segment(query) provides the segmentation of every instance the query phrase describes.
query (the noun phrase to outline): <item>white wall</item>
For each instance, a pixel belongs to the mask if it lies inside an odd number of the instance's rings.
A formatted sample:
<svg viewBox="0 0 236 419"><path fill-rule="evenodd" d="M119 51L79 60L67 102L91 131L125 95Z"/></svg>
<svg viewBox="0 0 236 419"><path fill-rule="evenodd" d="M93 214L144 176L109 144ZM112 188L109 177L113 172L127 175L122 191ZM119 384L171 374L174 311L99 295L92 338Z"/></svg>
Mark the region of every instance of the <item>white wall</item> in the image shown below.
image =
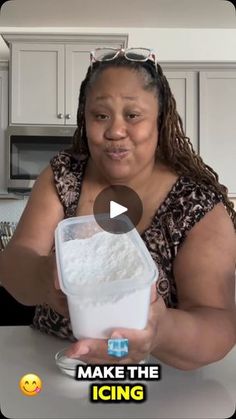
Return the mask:
<svg viewBox="0 0 236 419"><path fill-rule="evenodd" d="M220 30L216 29L176 29L145 29L137 31L133 29L130 33L129 40L129 45L148 45L156 51L160 60L163 61L231 61L236 60L236 29L224 29Z"/></svg>
<svg viewBox="0 0 236 419"><path fill-rule="evenodd" d="M2 28L0 33L15 32L31 32L70 33L123 33L129 33L129 46L147 46L153 48L156 52L160 61L236 61L236 29L204 29L164 28L160 29L138 28L26 28L13 28ZM6 57L6 47L0 42L0 59Z"/></svg>

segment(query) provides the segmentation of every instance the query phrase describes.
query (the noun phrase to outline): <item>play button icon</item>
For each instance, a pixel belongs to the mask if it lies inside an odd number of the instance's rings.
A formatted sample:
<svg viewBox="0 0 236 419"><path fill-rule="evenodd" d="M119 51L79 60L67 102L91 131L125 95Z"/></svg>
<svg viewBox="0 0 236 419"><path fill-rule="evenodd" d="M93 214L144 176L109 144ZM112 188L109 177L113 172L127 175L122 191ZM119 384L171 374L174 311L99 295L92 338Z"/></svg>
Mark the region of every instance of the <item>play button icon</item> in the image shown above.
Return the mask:
<svg viewBox="0 0 236 419"><path fill-rule="evenodd" d="M128 208L121 205L113 201L111 201L110 204L110 218L112 218L117 217L117 216L122 214L128 211Z"/></svg>
<svg viewBox="0 0 236 419"><path fill-rule="evenodd" d="M102 229L111 233L118 234L125 233L131 230L138 225L141 219L143 211L142 201L134 190L124 185L111 185L111 186L102 190L95 199L93 210L95 219Z"/></svg>

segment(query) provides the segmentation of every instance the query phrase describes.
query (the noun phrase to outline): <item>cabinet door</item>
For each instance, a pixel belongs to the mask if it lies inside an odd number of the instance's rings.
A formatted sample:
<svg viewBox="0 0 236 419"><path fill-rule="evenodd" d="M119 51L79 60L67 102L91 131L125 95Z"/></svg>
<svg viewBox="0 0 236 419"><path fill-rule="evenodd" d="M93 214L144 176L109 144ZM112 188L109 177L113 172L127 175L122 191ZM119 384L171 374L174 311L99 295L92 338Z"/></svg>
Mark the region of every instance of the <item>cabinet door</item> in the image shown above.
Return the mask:
<svg viewBox="0 0 236 419"><path fill-rule="evenodd" d="M66 85L65 106L65 116L66 124L76 125L77 109L81 83L85 77L87 72L88 67L90 63L90 58L89 51L93 49L93 46L87 45L86 44L86 48L80 45L65 45L66 55L66 80L65 87Z"/></svg>
<svg viewBox="0 0 236 419"><path fill-rule="evenodd" d="M77 125L77 112L80 89L81 83L84 79L86 75L88 68L90 64L90 51L97 47L101 47L102 43L92 44L75 44L65 45L66 65L65 86L65 118L66 124ZM106 46L110 46L116 48L124 47L124 43L119 41L113 41L109 38L104 42Z"/></svg>
<svg viewBox="0 0 236 419"><path fill-rule="evenodd" d="M5 131L7 127L8 123L8 70L6 69L0 70L0 193L6 193L6 180L5 176L6 170L6 152L5 135Z"/></svg>
<svg viewBox="0 0 236 419"><path fill-rule="evenodd" d="M19 124L23 123L32 124L64 124L64 45L56 44L31 44L13 43L12 48L12 79L11 84L12 88L11 95L11 117L10 122L13 124Z"/></svg>
<svg viewBox="0 0 236 419"><path fill-rule="evenodd" d="M235 161L236 157L236 126L235 122L236 114L236 71L224 70L226 71L214 71L200 72L200 153L205 162L212 167L219 174L219 181L227 186L229 191L229 195L236 198L236 177L235 175L236 165Z"/></svg>
<svg viewBox="0 0 236 419"><path fill-rule="evenodd" d="M176 101L177 110L182 120L185 133L190 139L196 152L198 152L198 129L197 122L198 106L197 99L197 74L193 71L186 72L184 71L165 71L164 73L169 83L171 89Z"/></svg>

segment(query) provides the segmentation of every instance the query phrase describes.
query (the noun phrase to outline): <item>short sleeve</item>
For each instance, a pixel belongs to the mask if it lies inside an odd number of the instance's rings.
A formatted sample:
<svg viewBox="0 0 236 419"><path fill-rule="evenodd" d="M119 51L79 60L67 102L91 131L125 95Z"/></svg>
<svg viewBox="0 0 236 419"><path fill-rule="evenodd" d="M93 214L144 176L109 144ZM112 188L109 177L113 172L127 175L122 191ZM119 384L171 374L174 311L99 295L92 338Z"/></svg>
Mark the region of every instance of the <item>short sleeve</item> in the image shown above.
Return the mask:
<svg viewBox="0 0 236 419"><path fill-rule="evenodd" d="M79 197L86 159L82 160L67 151L62 151L55 156L51 159L50 163L53 173L55 185L56 190L60 201L64 209L65 216L70 217L75 215Z"/></svg>
<svg viewBox="0 0 236 419"><path fill-rule="evenodd" d="M179 245L183 242L188 232L198 222L219 203L223 201L223 195L210 186L196 182L187 177L183 177L181 181L179 197L175 201L175 208L173 208L173 228L172 237L177 240Z"/></svg>

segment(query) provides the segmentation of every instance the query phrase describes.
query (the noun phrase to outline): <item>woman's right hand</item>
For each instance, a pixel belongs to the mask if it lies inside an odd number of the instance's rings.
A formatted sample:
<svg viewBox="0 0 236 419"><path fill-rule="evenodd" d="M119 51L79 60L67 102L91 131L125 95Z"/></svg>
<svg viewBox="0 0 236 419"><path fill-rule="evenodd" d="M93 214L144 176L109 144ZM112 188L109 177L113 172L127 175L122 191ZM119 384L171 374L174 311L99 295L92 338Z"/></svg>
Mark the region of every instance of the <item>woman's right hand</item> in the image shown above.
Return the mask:
<svg viewBox="0 0 236 419"><path fill-rule="evenodd" d="M44 303L48 304L52 308L60 314L65 317L69 318L69 313L66 295L61 291L58 278L57 270L55 253L53 251L49 256L45 256L43 263L45 263L44 268L43 276L44 290L43 294L44 298Z"/></svg>

